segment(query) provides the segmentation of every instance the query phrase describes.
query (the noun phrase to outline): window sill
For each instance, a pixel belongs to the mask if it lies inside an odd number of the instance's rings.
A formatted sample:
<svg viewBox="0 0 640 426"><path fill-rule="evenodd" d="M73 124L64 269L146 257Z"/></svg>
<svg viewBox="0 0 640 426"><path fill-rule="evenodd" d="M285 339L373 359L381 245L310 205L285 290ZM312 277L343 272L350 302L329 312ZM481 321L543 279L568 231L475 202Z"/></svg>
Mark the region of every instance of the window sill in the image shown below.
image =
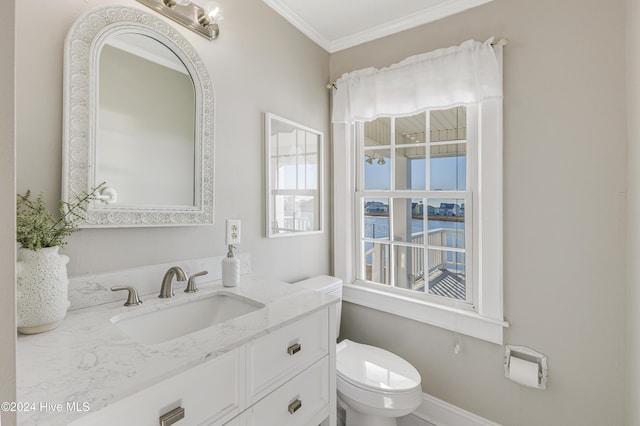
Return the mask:
<svg viewBox="0 0 640 426"><path fill-rule="evenodd" d="M490 342L501 345L503 344L503 329L509 326L508 322L482 316L477 313L441 305L363 286L356 284L344 284L343 289L343 301L356 304L431 325L442 328Z"/></svg>

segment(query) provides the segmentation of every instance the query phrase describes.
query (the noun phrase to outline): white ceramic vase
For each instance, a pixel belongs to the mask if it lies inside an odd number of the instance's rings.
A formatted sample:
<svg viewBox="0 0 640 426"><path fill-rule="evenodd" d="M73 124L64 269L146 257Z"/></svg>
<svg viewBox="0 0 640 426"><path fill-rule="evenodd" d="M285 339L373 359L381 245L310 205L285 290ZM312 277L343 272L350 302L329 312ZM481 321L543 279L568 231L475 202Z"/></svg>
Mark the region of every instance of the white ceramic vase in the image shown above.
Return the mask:
<svg viewBox="0 0 640 426"><path fill-rule="evenodd" d="M69 261L69 257L58 253L59 246L35 250L20 248L18 252L16 302L18 331L24 334L35 334L50 330L58 326L65 317L70 303L68 299L68 281L66 265Z"/></svg>

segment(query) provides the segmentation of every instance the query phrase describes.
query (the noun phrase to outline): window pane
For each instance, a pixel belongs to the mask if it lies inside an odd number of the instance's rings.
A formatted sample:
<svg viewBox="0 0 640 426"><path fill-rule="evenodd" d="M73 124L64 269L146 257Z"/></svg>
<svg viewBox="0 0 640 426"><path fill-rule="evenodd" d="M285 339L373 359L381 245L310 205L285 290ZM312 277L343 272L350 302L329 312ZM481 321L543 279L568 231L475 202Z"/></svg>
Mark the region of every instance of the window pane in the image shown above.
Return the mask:
<svg viewBox="0 0 640 426"><path fill-rule="evenodd" d="M320 136L316 134L309 132L305 132L305 151L306 155L315 154L318 152Z"/></svg>
<svg viewBox="0 0 640 426"><path fill-rule="evenodd" d="M465 248L465 225L464 208L465 204L463 199L427 199L429 245L446 248Z"/></svg>
<svg viewBox="0 0 640 426"><path fill-rule="evenodd" d="M304 173L305 178L303 183L300 186L300 188L309 189L318 189L318 181L319 177L318 168L318 158L319 142L320 136L310 132L304 131L304 148L301 154L304 154L304 159L303 166L305 170Z"/></svg>
<svg viewBox="0 0 640 426"><path fill-rule="evenodd" d="M303 189L305 188L307 172L306 165L306 157L303 152L300 152L300 155L297 156L297 185L296 189Z"/></svg>
<svg viewBox="0 0 640 426"><path fill-rule="evenodd" d="M372 121L364 123L364 146L369 146L390 145L391 125L391 119L387 117L382 117Z"/></svg>
<svg viewBox="0 0 640 426"><path fill-rule="evenodd" d="M425 136L426 134L426 113L422 113L408 117L400 117L395 120L395 132L396 136L395 141L396 145L407 144L424 143L426 140Z"/></svg>
<svg viewBox="0 0 640 426"><path fill-rule="evenodd" d="M296 189L298 176L297 173L297 163L298 159L297 152L297 140L295 131L291 128L289 133L285 133L283 129L291 127L280 122L281 132L272 136L271 152L272 158L272 166L273 172L277 175L272 175L272 182L277 189Z"/></svg>
<svg viewBox="0 0 640 426"><path fill-rule="evenodd" d="M318 190L318 182L319 178L318 167L318 156L315 152L306 156L305 171L306 180L305 185L300 188Z"/></svg>
<svg viewBox="0 0 640 426"><path fill-rule="evenodd" d="M316 231L320 229L319 196L296 196L296 211L298 215L297 217L296 230L302 232Z"/></svg>
<svg viewBox="0 0 640 426"><path fill-rule="evenodd" d="M385 244L369 242L364 242L363 244L364 248L363 253L365 280L383 284L389 284L389 245Z"/></svg>
<svg viewBox="0 0 640 426"><path fill-rule="evenodd" d="M364 238L383 239L389 239L389 198L364 198Z"/></svg>
<svg viewBox="0 0 640 426"><path fill-rule="evenodd" d="M460 300L466 300L465 261L465 257L464 253L450 251L430 249L428 252L428 294L430 294Z"/></svg>
<svg viewBox="0 0 640 426"><path fill-rule="evenodd" d="M394 258L395 262L394 285L395 287L424 292L424 249L422 248L399 246L394 246Z"/></svg>
<svg viewBox="0 0 640 426"><path fill-rule="evenodd" d="M273 209L272 216L274 219L271 225L272 233L287 232L297 232L319 230L319 213L317 197L309 196L279 195L275 195L273 199Z"/></svg>
<svg viewBox="0 0 640 426"><path fill-rule="evenodd" d="M279 158L276 156L272 156L270 160L271 161L270 174L271 184L272 188L277 189L282 189L280 180L279 179L280 173L279 166Z"/></svg>
<svg viewBox="0 0 640 426"><path fill-rule="evenodd" d="M461 106L445 110L438 110L430 111L430 140L433 142L439 141L462 140L466 139L466 107Z"/></svg>
<svg viewBox="0 0 640 426"><path fill-rule="evenodd" d="M426 190L426 178L425 163L426 165L425 152L426 146L416 147L400 148L396 149L395 182L396 189L403 190Z"/></svg>
<svg viewBox="0 0 640 426"><path fill-rule="evenodd" d="M391 189L391 171L390 150L366 150L363 161L364 179L364 190L386 190Z"/></svg>
<svg viewBox="0 0 640 426"><path fill-rule="evenodd" d="M424 243L424 227L423 212L424 200L421 198L393 198L393 230L394 234L393 241L400 241L416 243Z"/></svg>
<svg viewBox="0 0 640 426"><path fill-rule="evenodd" d="M466 143L453 143L444 145L436 145L431 147L430 170L430 184L432 190L447 190L462 191L466 190Z"/></svg>
<svg viewBox="0 0 640 426"><path fill-rule="evenodd" d="M277 120L272 122L271 135L271 152L272 156L295 155L296 153L296 142L297 136L295 127L289 124Z"/></svg>

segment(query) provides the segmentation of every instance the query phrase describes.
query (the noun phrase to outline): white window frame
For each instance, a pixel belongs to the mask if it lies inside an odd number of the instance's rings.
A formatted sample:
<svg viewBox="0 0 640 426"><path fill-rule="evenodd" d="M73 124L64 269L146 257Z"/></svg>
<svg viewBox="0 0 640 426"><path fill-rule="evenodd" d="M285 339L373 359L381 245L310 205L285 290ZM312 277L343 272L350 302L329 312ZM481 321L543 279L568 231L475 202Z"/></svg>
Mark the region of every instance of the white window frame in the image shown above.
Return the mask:
<svg viewBox="0 0 640 426"><path fill-rule="evenodd" d="M397 149L419 147L425 147L425 188L430 188L430 171L431 147L437 145L465 144L466 174L465 190L400 190L396 189L384 190L365 190L363 161L356 161L356 186L355 190L356 204L356 238L358 242L356 246L356 282L369 287L464 309L473 310L477 297L473 283L473 251L472 247L473 235L473 200L472 194L477 185L475 164L477 141L477 122L478 109L476 105L467 106L467 137L461 140L431 141L430 135L431 131L430 118L432 110L419 113L425 116L425 142L413 144L397 144L396 139L395 122L402 117L390 117L390 145L372 146L364 146L364 122L355 123L355 134L358 154L356 158L363 158L367 151L389 151L391 164L390 177L390 188L396 188ZM465 255L465 268L466 300L462 301L450 299L397 287L394 282L396 273L396 259L393 251L395 247L424 247L424 265L428 265L429 250L435 249L426 243L417 245L404 241L396 241L392 238L386 239L368 239L363 237L364 201L368 198L389 198L389 235L395 235L394 223L395 199L462 199L468 212L465 216L465 243L462 251ZM387 273L389 277L389 284L383 284L357 278L363 276L365 267L361 250L363 241L387 246L389 254ZM426 214L423 219L425 234L428 230L428 220ZM429 280L426 274L424 280Z"/></svg>
<svg viewBox="0 0 640 426"><path fill-rule="evenodd" d="M467 144L467 150L473 150L473 145L477 146L477 152L468 154L477 159L476 185L472 193L472 269L471 273L473 282L467 287L473 289L473 310L465 305L412 296L408 291L389 291L388 286L364 282L356 280L357 254L356 244L361 244L358 237L359 215L359 199L356 195L358 178L356 162L361 160L356 142L355 125L333 124L334 200L334 274L344 281L343 300L467 335L498 344L503 344L503 329L509 325L503 318L503 288L502 259L503 253L502 222L502 100L488 100L478 106L477 144Z"/></svg>

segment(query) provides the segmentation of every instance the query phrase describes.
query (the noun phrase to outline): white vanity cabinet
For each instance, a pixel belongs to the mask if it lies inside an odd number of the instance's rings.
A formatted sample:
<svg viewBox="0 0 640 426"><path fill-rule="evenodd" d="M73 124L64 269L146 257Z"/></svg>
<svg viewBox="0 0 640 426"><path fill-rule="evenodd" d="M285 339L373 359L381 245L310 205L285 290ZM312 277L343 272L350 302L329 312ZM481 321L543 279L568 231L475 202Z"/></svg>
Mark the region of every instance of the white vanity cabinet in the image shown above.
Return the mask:
<svg viewBox="0 0 640 426"><path fill-rule="evenodd" d="M322 310L259 338L247 344L247 397L248 405L257 402L278 386L295 376L315 362L328 355L329 351L328 330L328 310Z"/></svg>
<svg viewBox="0 0 640 426"><path fill-rule="evenodd" d="M197 425L202 424L221 425L239 414L244 407L243 377L244 367L244 348L240 348L212 359L136 393L72 423L73 426L109 426L118 425L155 426L160 424L159 418L175 409L184 409L184 418L176 424L181 425Z"/></svg>
<svg viewBox="0 0 640 426"><path fill-rule="evenodd" d="M319 425L329 414L326 409L329 405L329 362L328 357L324 357L287 382L247 410L246 426L265 426L269 425L278 426Z"/></svg>
<svg viewBox="0 0 640 426"><path fill-rule="evenodd" d="M247 364L247 400L252 406L246 411L246 426L280 426L317 425L329 415L331 378L335 376L335 368L329 368L334 359L329 354L335 354L335 349L331 344L329 337L330 324L329 311L324 309L251 342L247 346L246 360ZM335 386L332 393L335 397Z"/></svg>
<svg viewBox="0 0 640 426"><path fill-rule="evenodd" d="M335 353L334 310L332 305L310 314L248 342L230 352L213 358L106 407L71 424L74 425L124 425L149 426L162 424L159 419L163 414L176 410L184 409L184 418L171 424L181 425L280 426L335 425Z"/></svg>

